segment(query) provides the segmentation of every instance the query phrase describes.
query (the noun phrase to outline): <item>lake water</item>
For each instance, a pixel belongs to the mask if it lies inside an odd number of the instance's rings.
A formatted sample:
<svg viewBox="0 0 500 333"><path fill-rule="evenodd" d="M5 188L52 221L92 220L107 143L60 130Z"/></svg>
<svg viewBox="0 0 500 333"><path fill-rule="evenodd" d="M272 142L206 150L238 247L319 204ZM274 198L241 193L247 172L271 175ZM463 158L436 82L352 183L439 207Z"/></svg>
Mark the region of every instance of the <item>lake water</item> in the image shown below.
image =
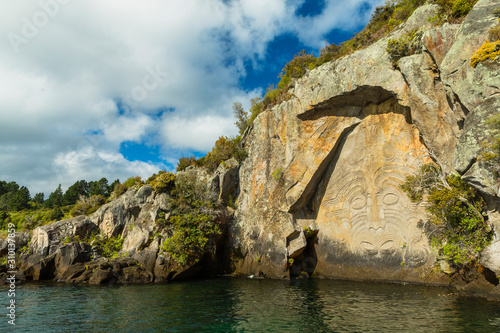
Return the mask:
<svg viewBox="0 0 500 333"><path fill-rule="evenodd" d="M16 294L16 332L483 332L500 332L500 302L493 302L482 299L461 297L446 288L409 285L350 282L326 280L283 281L221 278L156 285L98 286L43 283L19 285ZM0 304L4 304L0 331L13 331L7 323L6 308L9 299L6 287L0 287Z"/></svg>

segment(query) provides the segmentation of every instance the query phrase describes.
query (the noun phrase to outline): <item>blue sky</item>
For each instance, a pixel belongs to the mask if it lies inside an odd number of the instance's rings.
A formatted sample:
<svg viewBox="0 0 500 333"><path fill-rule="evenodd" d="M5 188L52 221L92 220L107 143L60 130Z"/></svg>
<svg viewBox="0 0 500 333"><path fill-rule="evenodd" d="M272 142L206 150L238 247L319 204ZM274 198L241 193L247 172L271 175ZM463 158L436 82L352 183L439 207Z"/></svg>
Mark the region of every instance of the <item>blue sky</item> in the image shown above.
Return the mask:
<svg viewBox="0 0 500 333"><path fill-rule="evenodd" d="M0 76L4 81L0 90L0 180L13 180L28 187L32 193L41 192L50 193L61 183L64 190L79 179L97 180L103 177L123 180L136 174L146 178L159 170L173 170L179 157L193 155L200 156L209 151L219 135L237 135L232 112L232 103L239 100L247 110L252 97L261 96L269 84L278 82L277 76L285 64L303 49L317 56L325 40L338 44L348 39L366 24L374 7L381 4L381 0L322 1L298 0L170 0L127 1L27 0L23 1L2 1L0 15Z"/></svg>

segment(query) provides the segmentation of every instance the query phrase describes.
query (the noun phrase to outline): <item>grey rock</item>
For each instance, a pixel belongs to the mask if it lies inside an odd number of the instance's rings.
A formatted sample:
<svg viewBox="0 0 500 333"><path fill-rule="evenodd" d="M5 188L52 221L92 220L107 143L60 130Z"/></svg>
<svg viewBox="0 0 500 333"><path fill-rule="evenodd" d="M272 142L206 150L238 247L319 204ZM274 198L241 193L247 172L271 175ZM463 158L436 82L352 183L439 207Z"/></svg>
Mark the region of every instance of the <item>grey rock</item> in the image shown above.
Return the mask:
<svg viewBox="0 0 500 333"><path fill-rule="evenodd" d="M63 241L66 237L70 237L78 236L83 237L96 231L97 227L88 217L82 216L81 216L67 220L63 220L39 227L33 230L30 245L30 252L36 254L44 256L51 255L63 245Z"/></svg>

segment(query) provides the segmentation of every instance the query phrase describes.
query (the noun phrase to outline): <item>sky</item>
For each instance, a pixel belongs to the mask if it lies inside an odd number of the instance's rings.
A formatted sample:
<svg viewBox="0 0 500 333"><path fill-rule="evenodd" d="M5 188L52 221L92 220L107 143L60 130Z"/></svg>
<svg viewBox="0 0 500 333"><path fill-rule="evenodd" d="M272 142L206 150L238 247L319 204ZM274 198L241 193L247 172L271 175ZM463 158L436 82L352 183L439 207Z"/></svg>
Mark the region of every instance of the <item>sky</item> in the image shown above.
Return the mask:
<svg viewBox="0 0 500 333"><path fill-rule="evenodd" d="M374 8L384 1L379 0L145 0L0 0L0 180L13 181L28 187L32 195L41 191L48 195L61 183L63 191L78 180L119 179L123 181L132 176L147 178L160 170L174 171L179 157L193 155L200 157L210 150L220 135L233 136L237 134L232 107L233 102L239 101L248 110L251 98L264 95L267 85L279 82L277 76L286 63L302 49L317 56L325 41L338 44L350 38L367 23Z"/></svg>

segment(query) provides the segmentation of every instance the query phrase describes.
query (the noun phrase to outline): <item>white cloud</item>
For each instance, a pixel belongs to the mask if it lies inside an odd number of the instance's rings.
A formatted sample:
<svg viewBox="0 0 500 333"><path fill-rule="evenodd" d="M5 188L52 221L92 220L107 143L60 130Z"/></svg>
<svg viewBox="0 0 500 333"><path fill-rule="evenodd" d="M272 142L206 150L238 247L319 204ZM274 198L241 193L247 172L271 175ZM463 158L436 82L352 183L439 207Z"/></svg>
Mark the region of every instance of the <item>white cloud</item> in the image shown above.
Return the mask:
<svg viewBox="0 0 500 333"><path fill-rule="evenodd" d="M79 179L121 178L155 172L164 166L126 160L118 151L125 140L140 143L147 141L159 145L166 163L173 161L167 151L208 151L220 135L236 134L231 106L233 101L241 101L248 108L249 99L256 96L258 91L247 92L238 86L245 73L243 64L248 61L257 63L265 57L268 43L281 33L296 33L306 45L315 45L333 28L357 21L352 12L362 1L328 1L324 12L315 18L301 18L294 15L302 0L168 0L131 1L117 0L27 0L23 1L3 1L0 14L0 74L3 83L0 92L0 179L16 181L29 187L32 192L50 192L60 183L67 186ZM175 110L158 116L158 109Z"/></svg>

